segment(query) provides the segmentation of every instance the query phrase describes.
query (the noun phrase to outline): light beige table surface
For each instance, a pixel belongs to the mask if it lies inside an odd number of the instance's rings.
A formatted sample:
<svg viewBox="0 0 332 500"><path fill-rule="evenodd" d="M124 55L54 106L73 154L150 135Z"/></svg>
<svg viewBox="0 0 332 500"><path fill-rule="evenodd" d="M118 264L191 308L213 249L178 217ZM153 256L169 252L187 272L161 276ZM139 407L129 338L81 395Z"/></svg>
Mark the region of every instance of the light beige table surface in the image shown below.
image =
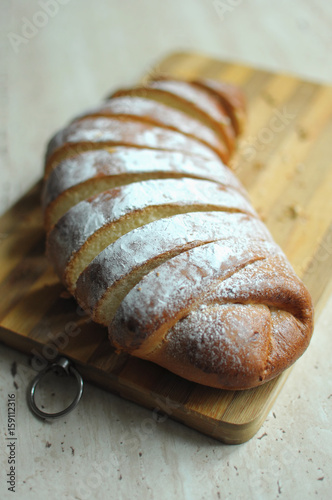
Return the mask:
<svg viewBox="0 0 332 500"><path fill-rule="evenodd" d="M25 393L28 381L35 375L26 357L0 345L0 383L1 449L0 498L37 499L187 499L328 499L332 488L332 439L331 424L332 402L331 365L332 297L318 321L310 348L297 363L264 426L252 440L240 446L225 446L169 419L157 422L148 411L87 384L79 408L67 417L51 423L43 423L32 416L27 408ZM92 1L84 0L1 1L0 76L0 214L22 195L41 175L45 142L53 132L81 110L95 104L113 88L134 83L160 58L175 50L196 50L225 60L242 62L277 71L291 72L316 81L332 83L332 3L325 0L220 0L144 1L126 0ZM16 493L8 492L6 482L8 452L5 439L8 393L15 393L17 402ZM12 375L13 362L17 362L17 374Z"/></svg>

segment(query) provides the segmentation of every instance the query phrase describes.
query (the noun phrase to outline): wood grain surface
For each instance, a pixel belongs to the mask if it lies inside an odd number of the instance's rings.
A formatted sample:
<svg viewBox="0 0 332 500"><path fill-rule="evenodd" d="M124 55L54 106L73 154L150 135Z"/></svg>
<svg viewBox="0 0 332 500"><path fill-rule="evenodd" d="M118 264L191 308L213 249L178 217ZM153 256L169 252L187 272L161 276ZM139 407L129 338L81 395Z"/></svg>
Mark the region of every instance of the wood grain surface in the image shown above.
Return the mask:
<svg viewBox="0 0 332 500"><path fill-rule="evenodd" d="M51 361L59 354L64 354L73 361L85 379L147 407L163 412L180 421L211 436L228 443L240 443L249 439L258 431L287 377L287 373L259 388L241 392L223 391L205 387L186 381L151 363L125 355L117 356L108 343L106 330L88 320L73 299L69 298L48 264L44 254L44 233L42 228L39 183L0 220L0 286L2 299L0 307L0 340L13 347L31 354L37 368L37 361ZM245 91L248 101L248 124L232 166L248 191L255 207L301 278L307 285L314 300L317 318L331 291L332 235L331 216L332 212L330 139L332 131L332 88L300 80L292 76L280 75L222 62L195 54L177 53L164 60L147 75L164 74L185 78L201 76L219 79L240 85Z"/></svg>

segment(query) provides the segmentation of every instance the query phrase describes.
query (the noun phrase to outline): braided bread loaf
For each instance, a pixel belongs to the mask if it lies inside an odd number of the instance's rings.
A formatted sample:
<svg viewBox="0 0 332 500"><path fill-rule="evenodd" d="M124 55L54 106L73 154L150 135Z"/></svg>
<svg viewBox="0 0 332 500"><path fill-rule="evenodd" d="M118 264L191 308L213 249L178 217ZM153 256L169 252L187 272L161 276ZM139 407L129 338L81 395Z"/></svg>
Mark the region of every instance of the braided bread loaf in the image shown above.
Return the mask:
<svg viewBox="0 0 332 500"><path fill-rule="evenodd" d="M271 379L293 363L305 350L312 334L313 312L310 295L253 209L244 190L227 165L236 145L236 139L243 129L245 114L244 98L240 90L230 85L207 80L191 81L156 79L145 86L118 91L100 106L78 117L52 138L47 149L42 200L47 238L47 254L61 280L93 320L108 327L110 340L116 349L157 363L187 379L216 388L243 389L257 386Z"/></svg>

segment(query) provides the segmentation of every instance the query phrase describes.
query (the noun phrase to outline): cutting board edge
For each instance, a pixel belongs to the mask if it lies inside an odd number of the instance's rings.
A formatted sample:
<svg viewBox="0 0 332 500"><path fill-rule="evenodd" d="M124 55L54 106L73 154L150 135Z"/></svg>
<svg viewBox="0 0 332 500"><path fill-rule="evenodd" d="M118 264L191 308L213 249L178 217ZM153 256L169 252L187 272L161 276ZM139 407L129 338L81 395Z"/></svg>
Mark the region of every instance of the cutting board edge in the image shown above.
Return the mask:
<svg viewBox="0 0 332 500"><path fill-rule="evenodd" d="M170 414L166 413L167 417L172 419L188 427L196 430L225 444L241 444L251 439L258 431L265 420L268 414L286 381L289 369L280 376L283 378L282 382L278 376L278 381L266 401L263 409L252 419L239 424L210 417L199 412L182 406L182 408L175 408ZM129 385L122 382L120 378L115 375L106 374L104 371L95 367L87 367L73 359L68 354L59 352L58 357L62 355L66 357L73 362L85 381L110 392L115 395L141 406L143 406L154 413L156 409L156 401L152 392L147 390L145 394L133 384ZM30 351L30 356L40 354L44 345L40 342L24 336L0 326L0 342L8 347L21 352L29 357L28 349ZM157 423L157 420L152 416L151 418ZM205 429L208 425L208 431Z"/></svg>
<svg viewBox="0 0 332 500"><path fill-rule="evenodd" d="M281 76L293 78L316 85L332 88L332 83L320 80L318 78L310 77L290 71L279 71L275 68L264 67L256 64L252 65L246 61L236 60L229 60L225 58L220 58L216 55L205 53L200 51L181 50L175 51L158 60L152 65L152 69L158 68L159 66L168 64L173 59L177 57L198 57L213 62L217 62L221 64L228 64L247 69L251 69L253 68L258 71L264 73L268 73L277 76Z"/></svg>

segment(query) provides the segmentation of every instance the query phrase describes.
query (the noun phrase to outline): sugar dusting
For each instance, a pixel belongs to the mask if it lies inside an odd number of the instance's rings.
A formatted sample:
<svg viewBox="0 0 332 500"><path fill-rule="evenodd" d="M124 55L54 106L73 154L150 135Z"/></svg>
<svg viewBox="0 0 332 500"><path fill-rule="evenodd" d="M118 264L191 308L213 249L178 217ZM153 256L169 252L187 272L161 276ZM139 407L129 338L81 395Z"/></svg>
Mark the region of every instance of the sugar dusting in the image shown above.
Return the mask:
<svg viewBox="0 0 332 500"><path fill-rule="evenodd" d="M43 204L44 208L66 190L91 179L123 174L134 174L151 172L172 173L176 172L185 175L197 176L218 182L225 185L233 187L239 190L243 190L239 182L231 171L219 161L207 160L180 152L129 148L130 147L116 147L114 151L98 150L83 152L72 158L65 159L52 171L44 185L43 194Z"/></svg>
<svg viewBox="0 0 332 500"><path fill-rule="evenodd" d="M135 319L139 331L145 332L146 337L161 328L166 316L170 318L168 322L169 327L174 325L179 318L179 313L182 317L196 304L201 301L203 296L209 293L222 281L246 265L259 259L264 259L269 255L280 254L280 249L275 243L268 241L256 241L249 238L232 237L228 239L207 244L193 249L171 259L147 275L131 290L123 301L111 326L111 331L116 335L120 325L129 324ZM122 341L130 343L130 332L126 332L128 336Z"/></svg>
<svg viewBox="0 0 332 500"><path fill-rule="evenodd" d="M47 153L48 157L58 149L63 146L70 144L77 144L86 142L97 143L118 143L134 145L150 148L172 150L186 152L206 158L217 159L218 157L210 148L194 138L191 138L179 132L142 122L138 120L128 119L104 118L88 118L71 124L67 127L56 134L54 138L50 142Z"/></svg>
<svg viewBox="0 0 332 500"><path fill-rule="evenodd" d="M117 282L138 268L176 249L181 249L187 244L194 242L197 244L220 239L228 239L233 238L235 232L238 238L261 240L267 239L267 231L264 225L257 219L241 213L201 212L181 214L152 222L125 234L101 252L83 272L78 282L76 293L77 298L83 297L88 306L93 309L105 293L109 289Z"/></svg>
<svg viewBox="0 0 332 500"><path fill-rule="evenodd" d="M220 141L215 133L201 122L182 112L174 108L157 101L142 97L136 96L124 96L112 98L96 108L90 110L80 117L87 117L91 115L96 115L107 116L107 114L132 115L140 117L144 119L148 118L167 126L173 127L182 132L193 135L205 141L214 147L221 147Z"/></svg>
<svg viewBox="0 0 332 500"><path fill-rule="evenodd" d="M263 305L245 304L230 304L224 303L210 306L202 305L192 311L182 320L176 323L168 332L166 336L166 346L167 354L171 357L193 365L207 372L212 372L220 374L229 374L233 372L247 376L253 371L258 370L263 371L269 345L269 336L270 314L269 308Z"/></svg>
<svg viewBox="0 0 332 500"><path fill-rule="evenodd" d="M214 99L202 90L190 84L190 82L175 81L169 80L160 80L162 81L151 82L150 87L168 91L183 98L199 109L200 109L206 113L218 122L229 124L229 118L223 113Z"/></svg>
<svg viewBox="0 0 332 500"><path fill-rule="evenodd" d="M62 274L73 254L99 229L110 223L136 211L141 211L153 206L171 205L176 206L193 206L202 205L211 206L215 205L216 209L230 209L255 215L251 206L237 191L230 189L223 189L217 184L209 181L181 178L179 179L151 180L139 182L106 191L88 200L83 201L71 208L58 222L49 235L49 247L57 266L58 273Z"/></svg>

